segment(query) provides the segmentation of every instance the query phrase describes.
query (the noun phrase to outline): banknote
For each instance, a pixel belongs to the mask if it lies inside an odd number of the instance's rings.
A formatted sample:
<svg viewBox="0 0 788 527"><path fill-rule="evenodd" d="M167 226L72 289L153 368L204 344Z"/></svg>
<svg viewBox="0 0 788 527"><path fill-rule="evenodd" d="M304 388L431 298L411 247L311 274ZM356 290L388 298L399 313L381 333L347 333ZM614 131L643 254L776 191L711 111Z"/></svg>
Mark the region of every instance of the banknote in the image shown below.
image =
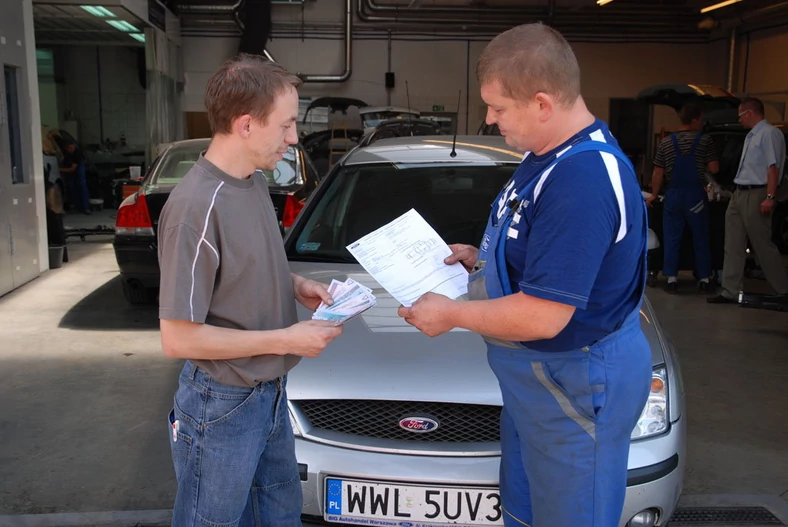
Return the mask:
<svg viewBox="0 0 788 527"><path fill-rule="evenodd" d="M343 282L334 279L327 289L335 302L330 306L321 302L312 317L315 320L324 320L332 322L336 325L343 324L377 304L371 289L350 278Z"/></svg>

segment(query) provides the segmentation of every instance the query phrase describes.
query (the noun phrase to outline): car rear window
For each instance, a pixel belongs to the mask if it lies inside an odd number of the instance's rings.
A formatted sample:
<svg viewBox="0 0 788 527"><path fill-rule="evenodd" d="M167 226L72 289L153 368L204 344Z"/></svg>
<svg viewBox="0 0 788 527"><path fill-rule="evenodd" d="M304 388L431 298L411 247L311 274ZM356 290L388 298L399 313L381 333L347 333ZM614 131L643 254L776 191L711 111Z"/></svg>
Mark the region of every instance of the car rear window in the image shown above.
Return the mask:
<svg viewBox="0 0 788 527"><path fill-rule="evenodd" d="M294 260L355 261L345 247L414 207L436 230L448 244L461 243L478 245L484 232L492 203L505 183L511 178L518 164L416 164L381 164L345 166L327 180L304 212L304 217L288 238L287 249L289 257Z"/></svg>
<svg viewBox="0 0 788 527"><path fill-rule="evenodd" d="M179 146L166 150L158 162L156 172L151 183L160 186L174 186L180 181L196 162L205 147L199 146L187 147ZM297 151L291 147L286 153L283 160L279 162L273 171L267 170L262 171L266 177L270 187L285 187L303 184L303 176L298 170L298 165L296 161Z"/></svg>

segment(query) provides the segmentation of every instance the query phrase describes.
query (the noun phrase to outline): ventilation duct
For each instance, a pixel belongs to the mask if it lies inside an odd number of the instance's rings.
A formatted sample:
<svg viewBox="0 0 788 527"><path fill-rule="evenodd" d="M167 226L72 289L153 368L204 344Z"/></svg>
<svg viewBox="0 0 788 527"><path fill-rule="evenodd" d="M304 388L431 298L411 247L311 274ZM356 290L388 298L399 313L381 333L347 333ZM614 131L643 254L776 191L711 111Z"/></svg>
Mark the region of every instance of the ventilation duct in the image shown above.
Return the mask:
<svg viewBox="0 0 788 527"><path fill-rule="evenodd" d="M242 33L238 49L238 53L244 53L256 55L264 55L271 31L272 21L270 0L245 0L240 7L233 13L237 21L244 21L238 25L242 28Z"/></svg>

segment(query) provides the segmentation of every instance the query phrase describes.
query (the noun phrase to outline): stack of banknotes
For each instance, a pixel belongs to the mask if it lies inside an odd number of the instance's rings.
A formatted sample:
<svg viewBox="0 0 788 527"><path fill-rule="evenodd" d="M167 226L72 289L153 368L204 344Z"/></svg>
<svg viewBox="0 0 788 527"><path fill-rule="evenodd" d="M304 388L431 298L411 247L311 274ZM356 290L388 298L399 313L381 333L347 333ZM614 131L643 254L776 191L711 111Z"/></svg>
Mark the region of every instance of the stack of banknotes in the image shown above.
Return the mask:
<svg viewBox="0 0 788 527"><path fill-rule="evenodd" d="M369 309L377 303L371 289L349 278L343 282L333 279L327 290L334 300L331 306L321 302L311 319L318 320L324 320L332 322L336 325L340 325Z"/></svg>

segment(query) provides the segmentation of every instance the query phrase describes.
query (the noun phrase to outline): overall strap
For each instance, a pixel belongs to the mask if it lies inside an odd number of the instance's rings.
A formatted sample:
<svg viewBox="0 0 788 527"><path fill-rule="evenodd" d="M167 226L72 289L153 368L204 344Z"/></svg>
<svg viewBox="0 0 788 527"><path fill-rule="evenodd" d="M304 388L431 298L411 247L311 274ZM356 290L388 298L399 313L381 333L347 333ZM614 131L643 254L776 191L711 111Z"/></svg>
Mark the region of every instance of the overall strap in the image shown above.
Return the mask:
<svg viewBox="0 0 788 527"><path fill-rule="evenodd" d="M694 156L696 149L696 148L699 144L702 137L702 133L698 132L692 144L690 152L690 156Z"/></svg>
<svg viewBox="0 0 788 527"><path fill-rule="evenodd" d="M575 145L552 161L537 177L533 178L532 183L525 188L521 195L527 195L531 188L541 177L541 175L547 172L560 162L580 153L591 151L596 151L608 153L614 156L628 167L634 175L635 171L630 159L619 149L601 141L588 140ZM509 213L500 226L501 231L495 251L496 259L496 268L498 275L504 294L509 295L513 293L511 287L505 257L505 249L506 235L504 234L508 229L512 221L513 215Z"/></svg>
<svg viewBox="0 0 788 527"><path fill-rule="evenodd" d="M684 155L681 153L678 141L677 134L671 134L671 136L672 142L674 146L674 150L677 157Z"/></svg>

